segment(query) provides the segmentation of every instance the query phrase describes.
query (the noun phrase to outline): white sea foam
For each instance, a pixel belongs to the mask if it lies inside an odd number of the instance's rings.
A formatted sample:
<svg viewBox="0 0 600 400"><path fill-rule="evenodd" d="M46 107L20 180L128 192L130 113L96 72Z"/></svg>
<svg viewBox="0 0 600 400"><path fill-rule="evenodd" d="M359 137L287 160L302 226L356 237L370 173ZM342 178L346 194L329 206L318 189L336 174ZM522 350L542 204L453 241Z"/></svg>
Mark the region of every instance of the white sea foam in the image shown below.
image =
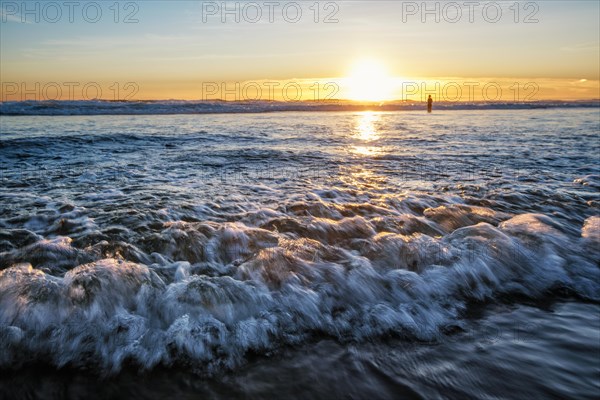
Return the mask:
<svg viewBox="0 0 600 400"><path fill-rule="evenodd" d="M425 118L422 113L304 113L206 116L2 118L1 152L0 221L0 368L13 368L42 360L56 366L71 365L113 374L130 363L143 368L181 364L206 374L242 365L249 354L268 354L286 345L299 345L324 336L340 342L372 342L389 335L421 340L444 340L444 332L461 330L472 305L562 296L600 302L598 196L596 182L597 113L589 110L550 111L438 113ZM363 124L371 120L377 139L365 141L360 135ZM556 121L577 121L579 132L567 135ZM356 146L376 146L376 152L356 152Z"/></svg>
<svg viewBox="0 0 600 400"><path fill-rule="evenodd" d="M307 102L279 102L257 101L232 102L216 101L192 101L174 100L152 101L113 101L90 100L86 101L32 101L0 102L0 115L156 115L189 114L248 113L260 113L284 111L354 111L366 109L384 111L417 110L423 110L422 102L392 102L380 105L362 105L342 101L325 103ZM558 108L598 108L600 104L596 101L539 101L535 102L467 102L460 103L446 102L436 103L436 110L475 110L504 109L513 110L517 109Z"/></svg>
<svg viewBox="0 0 600 400"><path fill-rule="evenodd" d="M484 208L458 208L447 218L474 222L438 238L422 234L376 234L371 223L358 217L336 221L317 218L300 223L306 238L290 239L288 234L269 232L239 224L168 224L161 235L171 248L165 254L179 260L191 254L196 262L178 261L155 267L112 259L102 259L70 269L64 276L54 276L25 264L17 264L0 272L0 320L3 354L0 360L4 368L42 355L55 365L77 365L96 364L108 373L118 371L127 359L149 369L157 364L188 363L202 372L212 372L241 364L247 351L266 351L282 344L296 343L311 335L324 334L342 340L362 340L392 333L431 341L449 326L461 326L460 315L469 300L489 300L501 295L517 293L535 298L554 288L565 288L588 299L600 300L596 255L582 254L577 249L596 231L597 217L586 221L582 240L567 239L551 218L533 214L517 215L495 227L486 222L475 223L478 217L493 218L494 212ZM47 264L76 252L65 238L43 246ZM427 223L447 227L437 211ZM365 241L352 251L354 240ZM181 240L184 231L189 239Z"/></svg>

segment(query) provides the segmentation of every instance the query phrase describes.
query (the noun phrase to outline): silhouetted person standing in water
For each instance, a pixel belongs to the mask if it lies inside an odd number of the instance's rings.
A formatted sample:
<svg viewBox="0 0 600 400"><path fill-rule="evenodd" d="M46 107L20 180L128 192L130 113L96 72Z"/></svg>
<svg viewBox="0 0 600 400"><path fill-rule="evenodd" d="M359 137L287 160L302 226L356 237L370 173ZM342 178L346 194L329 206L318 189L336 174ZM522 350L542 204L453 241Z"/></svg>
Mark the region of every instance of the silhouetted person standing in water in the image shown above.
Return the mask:
<svg viewBox="0 0 600 400"><path fill-rule="evenodd" d="M428 113L431 113L432 111L433 100L431 96L432 95L429 95L427 103L427 107Z"/></svg>

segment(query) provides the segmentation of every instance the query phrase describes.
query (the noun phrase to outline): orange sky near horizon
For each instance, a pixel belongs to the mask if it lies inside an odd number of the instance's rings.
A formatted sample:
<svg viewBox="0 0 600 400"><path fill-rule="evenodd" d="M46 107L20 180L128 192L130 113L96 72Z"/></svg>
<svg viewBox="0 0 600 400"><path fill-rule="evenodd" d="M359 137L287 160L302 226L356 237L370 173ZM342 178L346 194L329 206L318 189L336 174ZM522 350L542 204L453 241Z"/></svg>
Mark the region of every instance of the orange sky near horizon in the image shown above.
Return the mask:
<svg viewBox="0 0 600 400"><path fill-rule="evenodd" d="M339 100L363 102L426 101L428 94L436 101L459 102L483 101L518 102L553 100L575 101L600 99L600 81L563 79L497 78L478 79L448 78L437 79L425 78L400 78L390 77L383 93L377 93L379 82L372 84L367 80L359 85L358 91L353 88L352 78L328 78L242 81L170 82L151 81L95 82L2 82L0 101L14 101L35 100L39 101L60 100L166 100L285 101L307 101L330 102Z"/></svg>

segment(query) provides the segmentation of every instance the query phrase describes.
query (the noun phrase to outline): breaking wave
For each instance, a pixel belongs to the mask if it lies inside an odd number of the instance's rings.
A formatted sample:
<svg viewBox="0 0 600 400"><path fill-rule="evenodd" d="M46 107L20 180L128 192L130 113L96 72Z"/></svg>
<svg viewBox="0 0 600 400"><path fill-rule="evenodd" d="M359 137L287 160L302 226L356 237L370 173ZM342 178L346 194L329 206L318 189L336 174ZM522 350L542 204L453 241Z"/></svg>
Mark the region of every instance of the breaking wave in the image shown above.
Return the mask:
<svg viewBox="0 0 600 400"><path fill-rule="evenodd" d="M31 115L42 115L46 116L59 115L151 115L196 114L246 113L258 113L296 111L359 111L363 110L378 111L400 111L423 110L423 104L418 102L395 102L363 105L345 101L335 102L289 102L267 101L244 101L240 102L226 101L194 101L174 100L152 101L135 101L81 100L79 101L14 101L0 102L0 115ZM600 101L536 101L533 102L436 102L436 110L486 110L560 108L600 108Z"/></svg>
<svg viewBox="0 0 600 400"><path fill-rule="evenodd" d="M27 230L2 230L5 248L13 248L1 254L0 291L0 367L13 368L35 360L44 360L56 366L95 367L106 373L116 373L129 362L146 369L159 365L186 365L199 372L208 374L240 366L248 353L266 354L282 345L301 343L315 336L327 336L342 341L360 341L392 335L421 340L434 340L446 332L462 328L461 317L470 302L485 302L513 294L535 299L557 290L595 301L600 301L598 273L600 234L598 217L587 218L579 237L571 237L557 221L540 214L509 215L481 207L453 203L425 209L422 214L374 209L368 204L352 205L357 210L363 208L365 216L340 217L340 210L315 203L297 206L291 215L268 209L246 216L245 222L222 223L170 221L135 245L103 241L83 249L74 248L70 237L61 236L48 241Z"/></svg>
<svg viewBox="0 0 600 400"><path fill-rule="evenodd" d="M338 342L380 343L390 336L413 342L445 341L449 335L466 329L474 308L500 303L564 298L600 302L600 239L597 110L538 110L440 113L425 118L423 113L305 113L203 116L3 118L0 150L0 369L15 370L35 362L111 374L132 366L144 370L178 365L207 376L239 367L256 355L277 354L288 346L302 348L312 341L324 338ZM139 105L144 111L156 106L151 103Z"/></svg>

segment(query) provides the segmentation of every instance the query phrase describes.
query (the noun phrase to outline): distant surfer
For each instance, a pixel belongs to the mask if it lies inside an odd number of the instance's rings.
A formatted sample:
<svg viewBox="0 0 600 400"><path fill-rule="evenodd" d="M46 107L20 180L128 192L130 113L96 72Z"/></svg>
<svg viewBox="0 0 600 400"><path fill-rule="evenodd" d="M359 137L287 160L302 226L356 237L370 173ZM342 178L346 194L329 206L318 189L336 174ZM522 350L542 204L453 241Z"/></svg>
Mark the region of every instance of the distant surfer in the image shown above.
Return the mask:
<svg viewBox="0 0 600 400"><path fill-rule="evenodd" d="M431 96L432 95L429 95L427 103L427 107L428 113L431 113L432 111L433 100Z"/></svg>

